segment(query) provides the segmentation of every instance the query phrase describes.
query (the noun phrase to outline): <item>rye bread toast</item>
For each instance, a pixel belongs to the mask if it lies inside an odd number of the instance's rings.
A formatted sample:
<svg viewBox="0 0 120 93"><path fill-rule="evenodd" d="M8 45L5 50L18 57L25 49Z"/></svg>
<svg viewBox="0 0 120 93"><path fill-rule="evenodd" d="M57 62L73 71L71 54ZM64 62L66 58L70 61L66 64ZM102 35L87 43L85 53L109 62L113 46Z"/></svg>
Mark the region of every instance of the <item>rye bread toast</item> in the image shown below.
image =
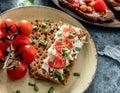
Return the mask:
<svg viewBox="0 0 120 93"><path fill-rule="evenodd" d="M59 22L48 22L37 20L36 21L31 23L34 23L32 24L38 27L35 31L34 29L33 32L31 35L32 39L33 37L34 42L33 44L35 48L36 48L38 52L37 57L29 66L29 72L31 77L37 79L42 79L49 80L58 84L61 84L66 85L67 82L70 75L71 70L75 63L75 60L71 61L70 60L70 64L68 66L69 71L67 72L63 72L63 74L62 74L64 78L65 79L61 81L60 78L59 76L58 78L58 76L54 74L55 69L53 68L48 67L50 68L47 70L41 67L44 65L43 59L44 61L47 58L48 54L48 50L52 45L55 41L54 37L55 37L56 32L59 30L59 26L61 26L65 23ZM80 33L78 37L79 39L82 43L83 45L85 42L88 34L87 31L81 30L80 29ZM39 42L39 40L43 40L48 42L48 43L46 47L41 45L37 42ZM48 29L48 33L46 34L44 34L45 29ZM42 27L43 22L45 25L45 27ZM51 27L54 26L54 30L53 28L51 32Z"/></svg>
<svg viewBox="0 0 120 93"><path fill-rule="evenodd" d="M107 4L115 10L118 11L120 11L120 0L116 1L118 0L104 0Z"/></svg>
<svg viewBox="0 0 120 93"><path fill-rule="evenodd" d="M90 11L86 12L81 10L80 8L75 8L69 1L71 0L59 0L60 5L63 5L61 6L66 7L74 12L75 12L82 17L88 20L95 22L103 22L110 21L113 17L114 19L114 15L112 11L107 7L107 10L104 12L99 12L95 11L95 10L92 4L87 6L91 7L90 10L92 7L92 12Z"/></svg>

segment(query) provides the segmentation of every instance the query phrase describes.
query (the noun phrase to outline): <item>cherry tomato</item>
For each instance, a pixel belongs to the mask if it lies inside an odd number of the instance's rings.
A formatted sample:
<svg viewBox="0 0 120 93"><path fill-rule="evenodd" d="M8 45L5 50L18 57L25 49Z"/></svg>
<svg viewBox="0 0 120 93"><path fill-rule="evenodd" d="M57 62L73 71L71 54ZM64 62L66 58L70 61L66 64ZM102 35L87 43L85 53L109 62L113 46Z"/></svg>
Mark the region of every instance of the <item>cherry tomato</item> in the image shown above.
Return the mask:
<svg viewBox="0 0 120 93"><path fill-rule="evenodd" d="M58 54L62 55L62 52L63 44L62 40L57 40L55 43L55 48Z"/></svg>
<svg viewBox="0 0 120 93"><path fill-rule="evenodd" d="M17 31L17 29L15 23L12 19L6 19L2 21L0 25L1 32L6 35L7 35L7 36L12 34Z"/></svg>
<svg viewBox="0 0 120 93"><path fill-rule="evenodd" d="M8 49L10 42L9 40L0 40L0 50L4 51Z"/></svg>
<svg viewBox="0 0 120 93"><path fill-rule="evenodd" d="M17 65L18 66L14 66L8 69L7 70L7 75L8 75L10 79L14 80L18 80L24 77L27 71L27 66L24 62L16 61L12 64L12 62L8 65L11 66L14 64L14 65L17 64ZM19 63L17 63L17 62L18 62Z"/></svg>
<svg viewBox="0 0 120 93"><path fill-rule="evenodd" d="M53 68L57 69L61 69L65 67L66 63L63 57L61 56L59 56L53 55L53 62L50 62L50 58L48 61L48 65Z"/></svg>
<svg viewBox="0 0 120 93"><path fill-rule="evenodd" d="M71 39L77 36L77 34L74 28L64 28L63 33L65 37L69 37ZM70 33L71 33L71 34ZM69 34L70 34L70 35Z"/></svg>
<svg viewBox="0 0 120 93"><path fill-rule="evenodd" d="M2 50L0 50L0 68L2 68L4 64L5 60L5 56Z"/></svg>
<svg viewBox="0 0 120 93"><path fill-rule="evenodd" d="M4 59L5 58L4 54L2 50L0 50L0 59Z"/></svg>
<svg viewBox="0 0 120 93"><path fill-rule="evenodd" d="M63 41L65 47L69 48L70 50L73 46L71 39L70 39L66 37L65 37Z"/></svg>
<svg viewBox="0 0 120 93"><path fill-rule="evenodd" d="M21 46L30 44L30 41L28 37L26 36L17 36L12 42L13 47L16 51L16 48L19 48Z"/></svg>
<svg viewBox="0 0 120 93"><path fill-rule="evenodd" d="M31 22L30 22L26 20L22 20L18 22L17 25L20 29L20 34L25 36L29 36L32 32L32 26Z"/></svg>
<svg viewBox="0 0 120 93"><path fill-rule="evenodd" d="M102 0L96 0L94 6L95 10L99 12L104 12L107 8L107 7L104 1Z"/></svg>
<svg viewBox="0 0 120 93"><path fill-rule="evenodd" d="M79 8L80 7L79 0L71 0L71 3L75 8Z"/></svg>
<svg viewBox="0 0 120 93"><path fill-rule="evenodd" d="M36 56L37 56L37 52L35 48L31 45L23 45L25 46L21 46L18 50L18 56L20 53L22 57L24 62L26 62L28 64L35 60Z"/></svg>
<svg viewBox="0 0 120 93"><path fill-rule="evenodd" d="M62 40L57 40L55 43L55 48L58 54L62 55L62 50L63 48L67 48L71 49L73 46L71 41L72 40L66 37Z"/></svg>
<svg viewBox="0 0 120 93"><path fill-rule="evenodd" d="M0 39L6 35L2 33L0 35Z"/></svg>

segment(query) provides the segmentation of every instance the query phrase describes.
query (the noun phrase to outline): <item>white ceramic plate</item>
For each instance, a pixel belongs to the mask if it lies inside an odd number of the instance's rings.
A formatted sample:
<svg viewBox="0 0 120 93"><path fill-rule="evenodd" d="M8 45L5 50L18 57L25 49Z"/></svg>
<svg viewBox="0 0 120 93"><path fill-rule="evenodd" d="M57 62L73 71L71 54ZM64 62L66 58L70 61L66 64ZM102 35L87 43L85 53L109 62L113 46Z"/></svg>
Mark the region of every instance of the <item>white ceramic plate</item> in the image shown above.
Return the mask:
<svg viewBox="0 0 120 93"><path fill-rule="evenodd" d="M32 87L28 86L28 82L31 81L36 82L39 88L39 92L37 93L47 93L50 87L53 86L55 89L54 93L81 93L85 91L88 87L92 81L94 77L96 70L97 66L97 62L96 49L93 41L89 35L88 39L88 43L83 47L77 60L74 69L73 67L73 72L80 72L81 76L80 77L76 77L72 75L70 77L67 85L66 86L60 85L55 84L51 82L39 80L35 80L29 77L29 73L27 73L25 77L20 80L16 81L13 81L8 78L5 72L6 71L0 70L0 93L15 93L16 90L21 90L21 93L35 93L34 89ZM49 18L52 20L56 21L60 21L60 20L66 23L68 23L84 29L85 29L80 23L70 16L66 14L65 13L55 9L47 7L37 6L30 6L28 7L24 7L12 9L5 12L0 15L0 21L7 18L10 18L16 21L16 22L22 19L26 19L32 21L36 19L44 19Z"/></svg>

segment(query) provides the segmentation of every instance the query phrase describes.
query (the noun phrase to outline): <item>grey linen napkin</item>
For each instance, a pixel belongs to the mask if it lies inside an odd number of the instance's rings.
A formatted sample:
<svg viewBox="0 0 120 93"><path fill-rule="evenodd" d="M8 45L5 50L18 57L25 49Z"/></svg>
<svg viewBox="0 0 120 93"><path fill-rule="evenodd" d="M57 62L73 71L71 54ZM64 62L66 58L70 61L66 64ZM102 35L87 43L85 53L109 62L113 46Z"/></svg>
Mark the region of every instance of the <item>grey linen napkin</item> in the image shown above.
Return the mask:
<svg viewBox="0 0 120 93"><path fill-rule="evenodd" d="M104 49L102 51L98 51L98 54L107 56L113 59L118 61L120 64L120 45L110 46L111 45L106 45Z"/></svg>

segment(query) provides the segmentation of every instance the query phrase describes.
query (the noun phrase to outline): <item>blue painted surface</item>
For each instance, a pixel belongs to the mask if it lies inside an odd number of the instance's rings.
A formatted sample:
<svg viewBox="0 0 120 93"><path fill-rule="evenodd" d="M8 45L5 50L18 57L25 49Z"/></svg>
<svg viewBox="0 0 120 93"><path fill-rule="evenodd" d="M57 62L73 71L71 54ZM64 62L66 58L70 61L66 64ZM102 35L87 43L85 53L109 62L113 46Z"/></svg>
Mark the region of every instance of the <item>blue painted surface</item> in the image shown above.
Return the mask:
<svg viewBox="0 0 120 93"><path fill-rule="evenodd" d="M116 61L111 59L111 58L104 56L102 56L98 55L98 66L96 75L92 83L88 89L87 89L85 93L120 93L120 63L119 63ZM102 49L106 46L104 45L120 45L120 29L114 29L98 27L92 26L87 24L83 22L81 22L87 29L91 35L95 43L97 50L97 51L104 50ZM1 13L16 6L16 4L18 0L0 0L0 13ZM35 0L35 5L41 5L50 6L56 8L57 8L52 2L51 0Z"/></svg>

